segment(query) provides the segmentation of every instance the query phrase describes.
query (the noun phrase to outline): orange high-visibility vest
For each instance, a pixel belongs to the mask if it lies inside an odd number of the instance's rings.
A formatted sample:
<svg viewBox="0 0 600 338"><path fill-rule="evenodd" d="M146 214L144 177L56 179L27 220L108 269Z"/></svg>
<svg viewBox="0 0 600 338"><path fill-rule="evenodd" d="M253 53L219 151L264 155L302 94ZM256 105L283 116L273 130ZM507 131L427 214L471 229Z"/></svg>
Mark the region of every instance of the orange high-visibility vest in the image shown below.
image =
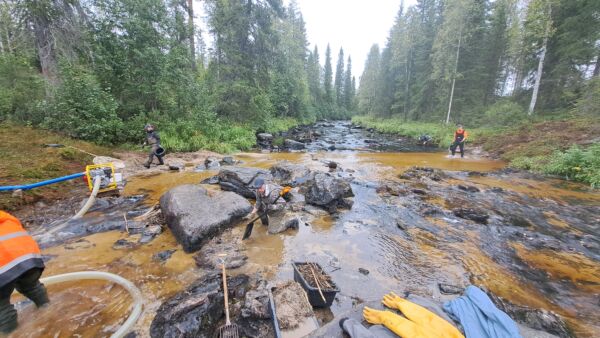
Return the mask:
<svg viewBox="0 0 600 338"><path fill-rule="evenodd" d="M43 262L39 247L35 241L25 230L18 219L11 215L5 212L0 210L0 287L1 287L13 281L25 272L33 268L44 268Z"/></svg>

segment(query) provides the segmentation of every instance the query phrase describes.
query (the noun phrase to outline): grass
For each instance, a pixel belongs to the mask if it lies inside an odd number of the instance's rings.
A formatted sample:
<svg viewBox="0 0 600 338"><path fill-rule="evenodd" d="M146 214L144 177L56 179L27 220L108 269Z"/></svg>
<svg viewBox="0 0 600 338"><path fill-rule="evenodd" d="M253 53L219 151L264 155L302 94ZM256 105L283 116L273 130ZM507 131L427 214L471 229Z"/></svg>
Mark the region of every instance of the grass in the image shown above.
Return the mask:
<svg viewBox="0 0 600 338"><path fill-rule="evenodd" d="M86 142L76 140L43 130L6 123L1 123L0 128L0 178L0 185L18 185L32 183L48 179L84 171L85 165L91 163L92 156L71 148L54 148L44 147L45 144L60 144L73 146L91 153L110 156L112 152L110 148L102 147ZM11 211L22 205L35 202L44 199L63 198L67 192L64 188L66 183L48 186L25 192L23 198L12 197L12 192L0 192L0 209Z"/></svg>
<svg viewBox="0 0 600 338"><path fill-rule="evenodd" d="M565 119L533 122L529 121L522 121L510 127L480 128L472 128L466 126L471 142L481 146L493 155L508 162L511 167L547 174L558 175L567 179L588 183L593 187L600 187L600 119L575 117ZM405 122L399 118L381 119L365 116L354 116L353 122L382 132L415 138L425 134L432 136L437 145L444 148L451 143L455 127L442 124L415 122Z"/></svg>
<svg viewBox="0 0 600 338"><path fill-rule="evenodd" d="M405 121L401 118L390 118L384 119L365 116L353 116L352 122L368 128L373 128L378 131L383 133L399 135L416 139L423 135L430 135L433 139L433 143L437 145L441 148L446 148L452 143L454 134L456 127L453 125L448 125L440 123L417 122L411 121ZM477 142L482 136L491 131L485 128L472 128L464 126L468 133L470 142Z"/></svg>

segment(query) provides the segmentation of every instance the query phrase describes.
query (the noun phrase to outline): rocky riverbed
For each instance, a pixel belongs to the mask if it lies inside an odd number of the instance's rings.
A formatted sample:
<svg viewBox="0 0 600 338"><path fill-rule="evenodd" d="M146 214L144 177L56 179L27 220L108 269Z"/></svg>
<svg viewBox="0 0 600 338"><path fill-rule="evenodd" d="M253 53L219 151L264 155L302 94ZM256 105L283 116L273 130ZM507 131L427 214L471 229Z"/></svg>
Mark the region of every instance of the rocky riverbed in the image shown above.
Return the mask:
<svg viewBox="0 0 600 338"><path fill-rule="evenodd" d="M337 320L344 315L353 316L366 304L377 305L383 295L390 291L427 297L439 303L457 296L467 284L483 286L510 315L526 327L560 336L589 337L600 331L600 194L581 185L505 169L503 163L468 154L468 159L453 159L407 140L382 135L342 122L322 122L311 128L300 128L284 136L305 146L302 151L238 154L230 161L199 167L182 165L180 170L154 171L152 175L131 177L122 198L100 199L94 210L79 222L66 225L59 219L50 220L34 233L44 243L48 275L81 270L101 270L119 274L135 283L146 297L144 313L134 330L137 336L165 336L184 331L183 336L209 336L223 322L222 293L217 270L223 262L231 272L232 314L246 336L269 336L270 315L265 307L267 288L293 278L291 261L315 261L325 268L341 291L330 309L313 311L317 322L299 326L296 336L313 331L314 336L340 336ZM14 336L44 336L54 332L60 335L107 336L116 329L129 311L129 300L123 290L99 281L50 287L53 309L37 312L25 305L21 313L21 326ZM249 240L241 241L245 223L239 219L248 208L249 186L259 176L279 186L294 186L287 216L297 220L296 226L264 227L257 223ZM201 214L175 222L168 218L187 207ZM187 226L196 230L195 219L202 219L201 231L188 231ZM197 199L208 199L201 209L194 208ZM210 217L210 212L230 215L218 220ZM151 237L143 231L160 224ZM130 228L144 228L136 235ZM286 224L288 219L274 223Z"/></svg>

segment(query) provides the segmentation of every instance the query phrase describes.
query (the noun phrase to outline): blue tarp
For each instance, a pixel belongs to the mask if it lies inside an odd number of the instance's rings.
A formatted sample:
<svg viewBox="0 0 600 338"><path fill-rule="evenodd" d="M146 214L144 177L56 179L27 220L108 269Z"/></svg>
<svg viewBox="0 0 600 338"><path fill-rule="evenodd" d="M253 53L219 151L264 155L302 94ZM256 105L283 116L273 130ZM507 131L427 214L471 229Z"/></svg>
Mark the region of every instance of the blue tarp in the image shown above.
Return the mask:
<svg viewBox="0 0 600 338"><path fill-rule="evenodd" d="M505 313L498 309L484 292L478 288L471 285L466 288L464 295L444 304L444 310L459 320L464 329L467 338L522 338L515 322Z"/></svg>

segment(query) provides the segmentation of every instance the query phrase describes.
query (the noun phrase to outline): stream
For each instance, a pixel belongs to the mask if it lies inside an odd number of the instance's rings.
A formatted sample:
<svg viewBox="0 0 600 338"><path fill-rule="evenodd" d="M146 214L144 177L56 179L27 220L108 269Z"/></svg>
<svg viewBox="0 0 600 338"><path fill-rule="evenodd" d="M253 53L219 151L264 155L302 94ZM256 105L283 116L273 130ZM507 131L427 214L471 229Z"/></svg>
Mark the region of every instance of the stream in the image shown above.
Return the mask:
<svg viewBox="0 0 600 338"><path fill-rule="evenodd" d="M340 167L339 176L352 178L353 206L336 214L316 213L307 224L277 235L269 235L264 227L257 224L250 240L240 242L244 227L242 223L220 235L220 241L237 244L248 258L247 263L230 273L259 274L269 280L293 279L292 261L316 261L328 271L341 291L330 309L316 311L319 322L324 324L369 302L379 301L386 292L415 293L439 300L452 299L440 293L438 283L460 286L478 285L515 305L553 311L563 318L576 337L596 337L600 331L600 193L583 185L506 169L504 163L471 155L467 145L467 159L448 158L447 153L416 145L412 141L367 131L342 121L319 123L309 129L318 135L307 143L305 152L243 153L233 156L245 166L268 169L277 162L286 161L322 171L328 170L325 163L333 161ZM114 248L115 241L140 238L121 230L112 230L50 244L42 250L47 259L45 276L84 270L102 270L120 275L136 284L145 296L144 312L134 329L139 337L149 336L149 327L160 304L167 298L184 289L205 272L194 263L193 254L185 254L168 229L150 243ZM130 312L130 298L122 288L104 282L87 281L50 286L51 307L37 311L25 301L18 304L20 327L10 337L109 337ZM120 222L124 211L140 213L156 203L162 194L178 185L199 182L216 174L214 170L196 172L190 168L180 172L163 172L130 178L124 192L126 203L90 212L81 222L97 224ZM486 225L459 216L461 207L488 214ZM152 256L166 250L175 250L167 261L158 261ZM23 301L16 294L12 301Z"/></svg>

